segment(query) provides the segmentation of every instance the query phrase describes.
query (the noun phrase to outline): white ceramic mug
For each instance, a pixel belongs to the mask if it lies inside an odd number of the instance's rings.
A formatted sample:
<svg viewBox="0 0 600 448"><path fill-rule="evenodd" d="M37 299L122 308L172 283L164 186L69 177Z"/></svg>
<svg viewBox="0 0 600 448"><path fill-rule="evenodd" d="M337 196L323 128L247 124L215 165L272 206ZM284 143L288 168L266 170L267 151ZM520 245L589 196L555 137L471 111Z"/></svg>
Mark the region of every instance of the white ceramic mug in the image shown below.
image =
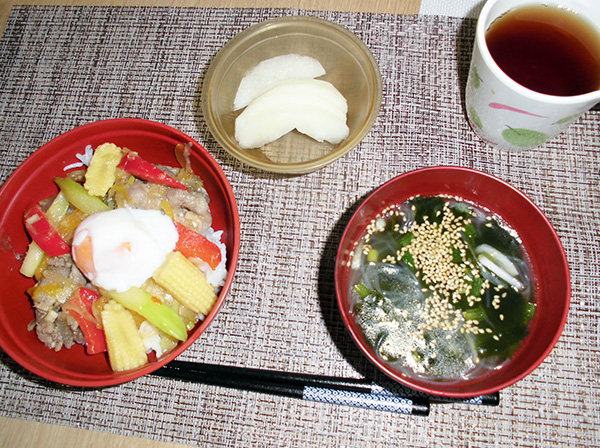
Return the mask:
<svg viewBox="0 0 600 448"><path fill-rule="evenodd" d="M565 130L583 114L600 101L600 90L573 96L554 96L537 92L520 85L503 72L493 59L486 43L485 34L492 22L507 12L523 6L538 5L559 6L575 13L596 27L600 26L600 0L561 0L560 4L551 0L490 0L484 5L478 20L472 59L466 89L466 110L471 126L478 135L487 142L496 147L507 150L523 150L539 146Z"/></svg>

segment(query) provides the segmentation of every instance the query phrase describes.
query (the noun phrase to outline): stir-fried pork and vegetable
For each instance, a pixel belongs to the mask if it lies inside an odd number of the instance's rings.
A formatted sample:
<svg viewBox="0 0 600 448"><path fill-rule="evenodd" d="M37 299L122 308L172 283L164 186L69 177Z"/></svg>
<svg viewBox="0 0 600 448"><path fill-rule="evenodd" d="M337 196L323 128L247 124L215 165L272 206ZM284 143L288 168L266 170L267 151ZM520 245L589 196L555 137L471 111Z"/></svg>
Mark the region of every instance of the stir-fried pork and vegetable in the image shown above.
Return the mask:
<svg viewBox="0 0 600 448"><path fill-rule="evenodd" d="M223 232L213 230L208 196L201 179L190 169L189 146L179 144L175 149L181 168L154 165L128 149L107 142L96 148L87 168L68 172L67 176L55 178L59 193L29 207L24 216L25 227L32 240L21 268L21 273L37 281L29 291L36 317L29 325L45 345L57 351L78 344L84 345L89 356L107 353L113 371L133 369L165 354L187 339L189 331L211 311L226 277L226 247L220 240Z"/></svg>

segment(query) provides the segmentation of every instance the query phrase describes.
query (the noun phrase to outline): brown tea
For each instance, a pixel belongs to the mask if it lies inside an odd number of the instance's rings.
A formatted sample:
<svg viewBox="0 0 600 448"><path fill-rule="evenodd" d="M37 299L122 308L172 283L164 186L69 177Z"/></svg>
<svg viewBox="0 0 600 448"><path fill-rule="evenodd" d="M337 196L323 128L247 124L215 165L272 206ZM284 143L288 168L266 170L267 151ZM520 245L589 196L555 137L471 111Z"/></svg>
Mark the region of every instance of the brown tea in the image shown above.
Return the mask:
<svg viewBox="0 0 600 448"><path fill-rule="evenodd" d="M574 13L557 7L541 5L522 7L508 12L494 21L486 32L486 42L493 59L508 76L520 84L532 90L546 94L560 96L570 96L582 94L600 89L600 36L597 30L588 22Z"/></svg>

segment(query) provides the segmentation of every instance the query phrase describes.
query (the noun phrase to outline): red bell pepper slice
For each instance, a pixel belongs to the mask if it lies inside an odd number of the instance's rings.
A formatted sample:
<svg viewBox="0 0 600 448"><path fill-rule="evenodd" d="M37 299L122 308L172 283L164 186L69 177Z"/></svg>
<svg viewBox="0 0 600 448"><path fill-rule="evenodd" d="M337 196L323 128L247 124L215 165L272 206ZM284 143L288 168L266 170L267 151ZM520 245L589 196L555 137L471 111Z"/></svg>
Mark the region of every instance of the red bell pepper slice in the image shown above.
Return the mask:
<svg viewBox="0 0 600 448"><path fill-rule="evenodd" d="M147 181L180 189L189 190L186 186L151 163L143 159L133 152L127 152L122 158L118 166L120 168L134 176Z"/></svg>
<svg viewBox="0 0 600 448"><path fill-rule="evenodd" d="M62 310L69 313L77 322L84 336L86 343L86 352L91 355L107 351L106 339L104 331L98 327L92 308L94 303L100 296L97 292L88 288L80 287L62 307Z"/></svg>
<svg viewBox="0 0 600 448"><path fill-rule="evenodd" d="M177 222L174 223L179 234L179 239L176 245L176 250L180 252L187 258L199 258L208 263L213 271L221 261L221 252L219 247L201 234L192 230L185 226Z"/></svg>
<svg viewBox="0 0 600 448"><path fill-rule="evenodd" d="M26 229L31 237L46 254L52 257L64 255L70 253L71 249L67 242L65 241L57 230L48 219L39 204L34 204L25 210L24 218L24 222Z"/></svg>

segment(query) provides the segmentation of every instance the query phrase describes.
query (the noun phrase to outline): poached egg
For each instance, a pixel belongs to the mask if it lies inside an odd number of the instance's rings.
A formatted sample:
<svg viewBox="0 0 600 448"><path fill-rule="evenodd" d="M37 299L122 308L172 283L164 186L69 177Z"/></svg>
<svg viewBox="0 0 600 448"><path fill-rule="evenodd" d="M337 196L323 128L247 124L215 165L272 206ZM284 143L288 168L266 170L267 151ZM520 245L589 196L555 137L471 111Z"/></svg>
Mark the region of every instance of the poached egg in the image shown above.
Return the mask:
<svg viewBox="0 0 600 448"><path fill-rule="evenodd" d="M178 233L172 219L157 210L120 208L94 214L81 221L74 234L72 248L73 260L82 273L98 288L123 292L135 286L141 286L163 263L167 254L173 251L179 238Z"/></svg>

